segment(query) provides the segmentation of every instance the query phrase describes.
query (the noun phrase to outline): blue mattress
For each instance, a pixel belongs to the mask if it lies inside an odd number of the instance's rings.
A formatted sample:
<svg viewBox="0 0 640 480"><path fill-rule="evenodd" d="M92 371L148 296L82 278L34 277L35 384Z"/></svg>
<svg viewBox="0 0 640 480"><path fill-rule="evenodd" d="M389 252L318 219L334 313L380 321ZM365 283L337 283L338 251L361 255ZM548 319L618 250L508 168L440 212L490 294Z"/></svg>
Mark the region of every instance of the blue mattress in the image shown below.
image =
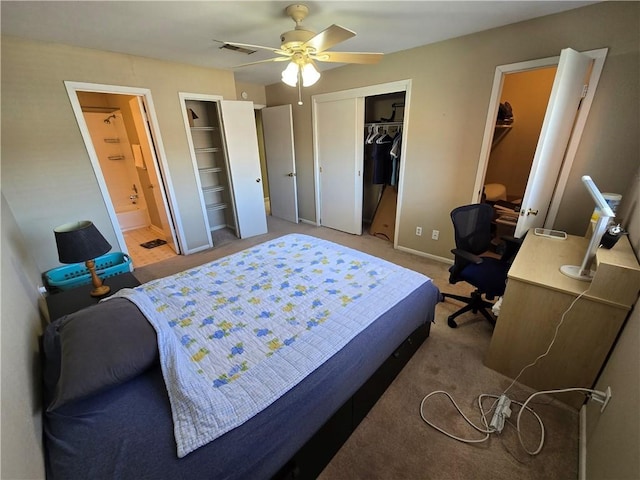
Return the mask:
<svg viewBox="0 0 640 480"><path fill-rule="evenodd" d="M85 479L173 479L181 478L220 479L271 478L295 453L377 369L416 328L433 320L434 310L441 294L431 281L427 281L373 322L326 362L266 409L236 428L182 458L177 457L170 405L161 370L156 361L142 372L97 394L66 403L45 413L44 423L47 478L64 480ZM48 358L45 371L46 395L50 397L59 373L55 367L56 359ZM59 341L54 323L45 333L43 344L51 353ZM128 323L145 319L133 305L124 307L128 313L117 316ZM106 308L112 301L91 308ZM88 308L82 315L92 315Z"/></svg>

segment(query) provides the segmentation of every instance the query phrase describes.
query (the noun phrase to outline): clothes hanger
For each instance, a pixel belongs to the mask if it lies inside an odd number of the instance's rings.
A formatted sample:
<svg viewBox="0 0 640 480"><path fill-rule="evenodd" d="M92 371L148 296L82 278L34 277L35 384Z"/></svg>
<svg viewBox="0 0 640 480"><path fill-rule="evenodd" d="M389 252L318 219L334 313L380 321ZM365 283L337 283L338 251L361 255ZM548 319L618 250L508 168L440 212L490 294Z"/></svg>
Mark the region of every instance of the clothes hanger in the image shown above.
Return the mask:
<svg viewBox="0 0 640 480"><path fill-rule="evenodd" d="M371 144L380 136L380 126L376 125L377 126L371 126L373 133L368 136L366 140L366 143Z"/></svg>
<svg viewBox="0 0 640 480"><path fill-rule="evenodd" d="M365 143L371 143L370 140L372 138L374 130L374 127L371 125L368 126L368 131L367 136L365 140Z"/></svg>
<svg viewBox="0 0 640 480"><path fill-rule="evenodd" d="M387 128L385 127L382 134L378 137L375 139L375 143L380 144L389 143L393 140L391 136L386 132Z"/></svg>

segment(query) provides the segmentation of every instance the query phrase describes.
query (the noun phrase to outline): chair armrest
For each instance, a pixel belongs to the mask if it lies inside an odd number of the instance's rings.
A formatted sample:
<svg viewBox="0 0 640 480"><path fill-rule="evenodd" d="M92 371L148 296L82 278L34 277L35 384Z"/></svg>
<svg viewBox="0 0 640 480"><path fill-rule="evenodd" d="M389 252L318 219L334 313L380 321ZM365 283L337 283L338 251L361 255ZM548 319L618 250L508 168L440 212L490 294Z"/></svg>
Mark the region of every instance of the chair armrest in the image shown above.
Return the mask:
<svg viewBox="0 0 640 480"><path fill-rule="evenodd" d="M505 241L505 250L502 255L500 259L507 261L512 261L518 252L523 242L523 238L518 238L511 236L501 236L501 239Z"/></svg>
<svg viewBox="0 0 640 480"><path fill-rule="evenodd" d="M458 249L452 249L451 252L457 257L459 257L471 263L473 263L477 265L482 263L483 261L484 260L480 257L464 250Z"/></svg>

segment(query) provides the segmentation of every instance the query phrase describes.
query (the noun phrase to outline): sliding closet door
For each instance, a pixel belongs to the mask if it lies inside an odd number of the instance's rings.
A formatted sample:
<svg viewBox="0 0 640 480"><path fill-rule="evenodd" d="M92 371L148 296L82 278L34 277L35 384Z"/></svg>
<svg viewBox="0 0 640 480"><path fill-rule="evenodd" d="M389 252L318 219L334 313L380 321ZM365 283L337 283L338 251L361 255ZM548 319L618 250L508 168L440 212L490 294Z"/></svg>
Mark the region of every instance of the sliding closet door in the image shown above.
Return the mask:
<svg viewBox="0 0 640 480"><path fill-rule="evenodd" d="M362 176L364 139L364 97L322 102L316 102L314 110L315 147L319 177L320 205L320 225L357 235L362 234L362 206L363 184Z"/></svg>

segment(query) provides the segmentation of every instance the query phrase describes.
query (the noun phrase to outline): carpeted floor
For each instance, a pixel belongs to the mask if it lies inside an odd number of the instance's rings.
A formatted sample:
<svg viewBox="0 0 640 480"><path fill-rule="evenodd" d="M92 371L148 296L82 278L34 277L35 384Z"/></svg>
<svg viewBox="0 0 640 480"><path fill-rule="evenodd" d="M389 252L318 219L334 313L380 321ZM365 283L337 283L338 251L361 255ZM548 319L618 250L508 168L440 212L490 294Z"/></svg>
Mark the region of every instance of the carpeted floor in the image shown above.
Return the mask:
<svg viewBox="0 0 640 480"><path fill-rule="evenodd" d="M493 435L486 443L466 444L452 439L425 424L418 413L423 396L437 390L448 391L474 424L481 425L477 401L478 394L499 394L512 383L508 378L484 366L483 359L491 341L492 326L481 317L468 314L460 318L458 329L449 329L445 318L459 306L449 300L436 306L436 322L432 327L430 336L414 356L320 476L320 480L365 479L371 480L408 479L440 480L459 479L525 480L552 479L570 480L578 478L578 413L561 403L544 398L532 406L544 422L545 444L540 454L533 457L526 454L520 445L514 427L508 424L500 435ZM304 224L297 225L269 217L269 233L251 239L230 241L208 251L139 268L133 273L143 282L190 268L287 233L297 232L309 234L364 251L428 275L442 291L467 294L471 288L464 284L448 285L447 264L395 250L391 243L366 234L357 236ZM482 438L481 434L464 424L462 418L444 396L429 398L424 407L425 416L449 432L465 438ZM527 417L523 430L523 437L529 450L535 450L538 446L540 430L536 422ZM523 402L532 391L518 384L510 390L509 397Z"/></svg>

